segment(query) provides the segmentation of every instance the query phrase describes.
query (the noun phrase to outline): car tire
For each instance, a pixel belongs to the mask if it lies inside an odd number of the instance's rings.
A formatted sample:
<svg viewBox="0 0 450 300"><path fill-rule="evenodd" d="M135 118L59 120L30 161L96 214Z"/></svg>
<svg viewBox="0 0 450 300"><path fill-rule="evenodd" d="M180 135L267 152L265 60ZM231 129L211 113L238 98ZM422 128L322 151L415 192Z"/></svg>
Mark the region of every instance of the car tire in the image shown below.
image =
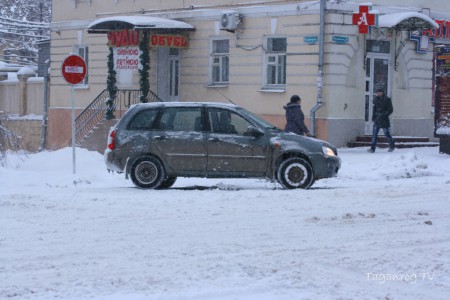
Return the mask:
<svg viewBox="0 0 450 300"><path fill-rule="evenodd" d="M161 162L157 158L148 156L138 158L134 161L131 167L130 177L134 185L141 188L148 189L156 189L161 186L165 177L165 171L163 166Z"/></svg>
<svg viewBox="0 0 450 300"><path fill-rule="evenodd" d="M284 188L289 189L293 189L298 188L307 189L311 187L314 182L314 175L312 167L310 163L304 159L296 157L286 159L286 160L281 163L277 171L277 180Z"/></svg>
<svg viewBox="0 0 450 300"><path fill-rule="evenodd" d="M173 186L177 179L177 177L166 177L158 188L159 189L167 189Z"/></svg>

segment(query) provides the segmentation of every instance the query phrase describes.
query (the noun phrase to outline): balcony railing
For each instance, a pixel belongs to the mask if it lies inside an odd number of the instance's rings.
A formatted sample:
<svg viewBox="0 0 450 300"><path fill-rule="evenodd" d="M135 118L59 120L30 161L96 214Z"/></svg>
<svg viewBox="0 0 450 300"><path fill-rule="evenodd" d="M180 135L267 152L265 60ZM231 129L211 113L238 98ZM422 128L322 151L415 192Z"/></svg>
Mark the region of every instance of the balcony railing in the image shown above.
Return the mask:
<svg viewBox="0 0 450 300"><path fill-rule="evenodd" d="M92 101L75 120L75 139L76 145L78 145L93 132L93 129L99 126L104 121L109 110L110 110L115 119L120 119L129 107L134 104L140 103L141 91L139 90L118 90L116 97L111 105L106 104L109 99L109 92L105 89ZM146 102L158 102L162 101L156 94L150 91Z"/></svg>

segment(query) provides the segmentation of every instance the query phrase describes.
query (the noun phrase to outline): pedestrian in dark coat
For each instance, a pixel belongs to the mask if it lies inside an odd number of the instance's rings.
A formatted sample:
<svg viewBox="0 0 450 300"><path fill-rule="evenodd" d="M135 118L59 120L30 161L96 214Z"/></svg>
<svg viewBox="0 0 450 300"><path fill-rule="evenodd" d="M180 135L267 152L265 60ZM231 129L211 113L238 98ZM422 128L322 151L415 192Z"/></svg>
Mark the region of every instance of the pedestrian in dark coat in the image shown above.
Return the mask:
<svg viewBox="0 0 450 300"><path fill-rule="evenodd" d="M286 115L286 122L285 132L291 132L295 133L299 135L305 135L310 136L309 131L307 127L304 122L304 114L302 111L300 103L302 99L298 95L294 95L290 98L290 102L284 106L285 111Z"/></svg>
<svg viewBox="0 0 450 300"><path fill-rule="evenodd" d="M388 140L389 144L389 152L393 151L395 147L395 143L390 133L390 121L389 117L393 112L393 108L391 99L385 95L384 90L378 89L376 93L376 97L374 101L372 118L373 124L373 130L371 142L371 148L367 150L372 153L375 152L376 147L377 143L377 138L379 130L383 129L385 135Z"/></svg>

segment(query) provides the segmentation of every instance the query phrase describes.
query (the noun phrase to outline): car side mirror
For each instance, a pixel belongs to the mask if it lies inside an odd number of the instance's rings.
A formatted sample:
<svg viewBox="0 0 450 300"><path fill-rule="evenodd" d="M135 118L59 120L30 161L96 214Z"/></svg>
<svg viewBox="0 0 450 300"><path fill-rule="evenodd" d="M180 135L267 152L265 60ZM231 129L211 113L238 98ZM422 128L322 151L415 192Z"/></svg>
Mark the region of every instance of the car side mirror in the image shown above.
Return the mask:
<svg viewBox="0 0 450 300"><path fill-rule="evenodd" d="M248 128L246 134L247 135L257 137L259 137L264 135L264 132L260 129L256 127L252 126L248 126Z"/></svg>

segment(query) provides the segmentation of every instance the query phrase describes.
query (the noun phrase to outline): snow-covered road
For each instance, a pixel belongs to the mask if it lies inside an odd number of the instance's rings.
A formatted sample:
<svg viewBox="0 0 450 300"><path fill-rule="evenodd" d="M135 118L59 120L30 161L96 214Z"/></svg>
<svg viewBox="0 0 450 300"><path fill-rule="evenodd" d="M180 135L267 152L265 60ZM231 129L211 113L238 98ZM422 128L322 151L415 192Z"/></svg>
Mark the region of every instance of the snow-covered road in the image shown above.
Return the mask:
<svg viewBox="0 0 450 300"><path fill-rule="evenodd" d="M77 149L77 175L72 174L71 149L29 155L20 159L13 155L8 156L8 165L0 169L0 299L171 299L433 299L448 299L450 290L450 156L438 153L437 148L399 149L392 153L382 150L371 155L361 148L338 150L344 166L337 178L319 181L309 190L283 190L278 184L262 180L245 180L179 179L171 190L138 190L120 175L107 174L100 154Z"/></svg>

